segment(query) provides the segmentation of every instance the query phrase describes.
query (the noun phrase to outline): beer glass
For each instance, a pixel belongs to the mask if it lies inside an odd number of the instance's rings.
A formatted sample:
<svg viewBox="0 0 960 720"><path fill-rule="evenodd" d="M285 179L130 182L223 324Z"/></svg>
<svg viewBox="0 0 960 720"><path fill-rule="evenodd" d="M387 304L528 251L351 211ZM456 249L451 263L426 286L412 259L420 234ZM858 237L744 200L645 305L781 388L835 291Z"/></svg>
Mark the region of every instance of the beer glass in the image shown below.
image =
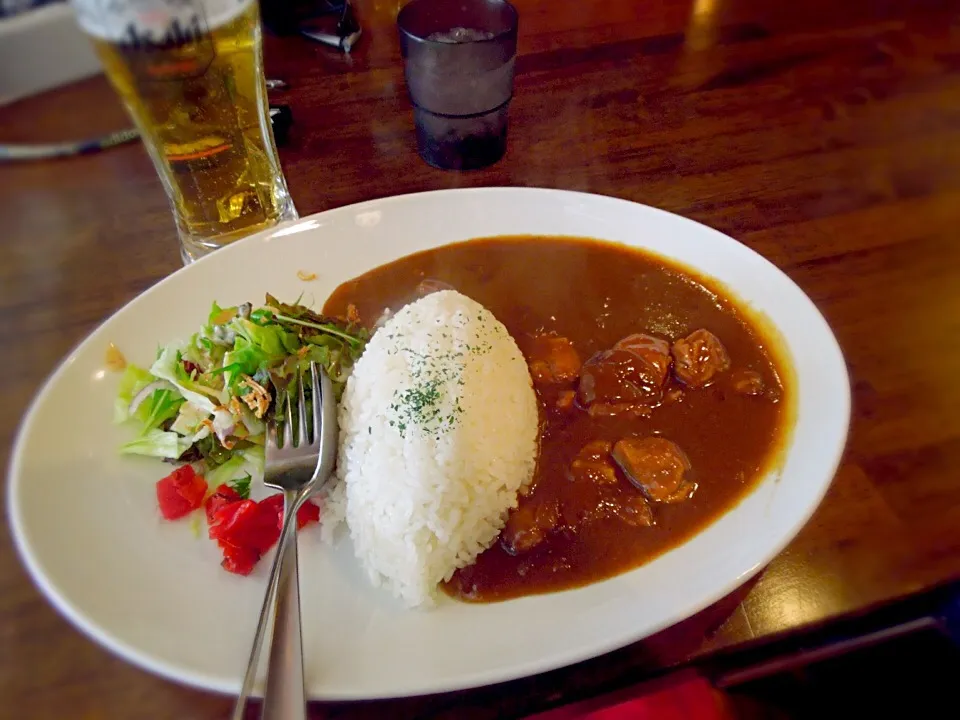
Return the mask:
<svg viewBox="0 0 960 720"><path fill-rule="evenodd" d="M164 186L173 209L185 263L244 236L282 221L298 218L280 168L270 124L263 71L259 9L256 0L71 0L82 29L89 34L110 80L136 124Z"/></svg>

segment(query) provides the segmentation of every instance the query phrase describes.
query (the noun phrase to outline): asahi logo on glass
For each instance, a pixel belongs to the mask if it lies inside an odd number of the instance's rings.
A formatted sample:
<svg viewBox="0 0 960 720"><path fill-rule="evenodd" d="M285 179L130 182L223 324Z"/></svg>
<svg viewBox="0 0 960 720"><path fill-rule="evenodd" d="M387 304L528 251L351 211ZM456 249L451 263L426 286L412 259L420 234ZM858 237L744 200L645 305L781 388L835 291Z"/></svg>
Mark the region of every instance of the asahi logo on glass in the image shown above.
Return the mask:
<svg viewBox="0 0 960 720"><path fill-rule="evenodd" d="M72 0L79 23L86 32L101 39L142 49L150 48L167 49L202 40L210 31L227 23L240 15L254 0Z"/></svg>

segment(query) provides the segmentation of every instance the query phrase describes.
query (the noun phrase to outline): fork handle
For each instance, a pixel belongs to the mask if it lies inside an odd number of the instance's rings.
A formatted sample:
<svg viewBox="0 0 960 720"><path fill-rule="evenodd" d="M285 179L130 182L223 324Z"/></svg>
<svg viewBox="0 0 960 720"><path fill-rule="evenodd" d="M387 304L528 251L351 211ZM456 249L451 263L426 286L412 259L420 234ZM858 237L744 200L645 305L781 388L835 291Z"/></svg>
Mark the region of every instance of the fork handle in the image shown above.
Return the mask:
<svg viewBox="0 0 960 720"><path fill-rule="evenodd" d="M296 520L292 515L296 510L298 493L294 490L284 491L284 521L294 523L294 530L287 535L287 542L277 550L282 554L276 590L276 612L267 672L262 714L263 720L306 720L306 703L303 658L298 571Z"/></svg>

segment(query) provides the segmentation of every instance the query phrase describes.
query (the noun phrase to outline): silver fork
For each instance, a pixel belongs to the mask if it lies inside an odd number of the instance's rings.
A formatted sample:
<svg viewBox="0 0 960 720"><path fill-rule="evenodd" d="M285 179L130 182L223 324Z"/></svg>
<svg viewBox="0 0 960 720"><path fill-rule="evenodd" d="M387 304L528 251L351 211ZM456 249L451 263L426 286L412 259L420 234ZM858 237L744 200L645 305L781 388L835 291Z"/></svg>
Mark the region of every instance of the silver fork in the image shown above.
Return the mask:
<svg viewBox="0 0 960 720"><path fill-rule="evenodd" d="M270 611L276 599L274 623L261 718L269 720L300 720L306 718L306 698L304 678L296 536L296 512L311 495L321 489L331 477L337 449L337 408L331 381L323 369L311 362L310 370L313 405L312 418L307 417L303 376L297 376L297 424L295 433L292 403L288 402L281 445L278 441L276 426L272 423L267 428L264 484L284 493L284 520L243 684L232 716L232 720L242 720L248 696L255 681L260 652Z"/></svg>

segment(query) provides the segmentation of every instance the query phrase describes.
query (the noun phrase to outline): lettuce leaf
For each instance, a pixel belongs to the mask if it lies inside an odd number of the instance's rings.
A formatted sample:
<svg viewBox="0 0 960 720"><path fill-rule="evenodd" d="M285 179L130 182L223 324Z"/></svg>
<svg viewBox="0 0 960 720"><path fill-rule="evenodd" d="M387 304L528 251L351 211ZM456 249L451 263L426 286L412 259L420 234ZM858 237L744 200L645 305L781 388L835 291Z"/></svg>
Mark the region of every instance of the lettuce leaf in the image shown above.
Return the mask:
<svg viewBox="0 0 960 720"><path fill-rule="evenodd" d="M134 454L175 460L181 456L192 444L190 440L182 437L174 432L153 429L141 436L122 445L119 450L121 454Z"/></svg>
<svg viewBox="0 0 960 720"><path fill-rule="evenodd" d="M262 448L249 448L241 451L235 451L227 461L220 465L207 471L205 477L209 486L215 488L222 484L228 484L232 481L241 480L252 474L259 475L263 472L263 453Z"/></svg>
<svg viewBox="0 0 960 720"><path fill-rule="evenodd" d="M241 375L253 376L259 371L280 363L300 349L300 342L297 335L286 331L277 324L260 325L243 318L238 317L229 324L235 335L234 348L223 357L223 366L216 372L223 372L227 386L234 388Z"/></svg>
<svg viewBox="0 0 960 720"><path fill-rule="evenodd" d="M219 367L228 348L217 344L200 332L193 335L190 340L182 349L182 357L197 366L201 373L207 373L214 369Z"/></svg>
<svg viewBox="0 0 960 720"><path fill-rule="evenodd" d="M200 430L202 421L210 417L210 414L203 408L197 406L189 402L184 402L179 408L178 414L170 429L184 436L191 437L195 435Z"/></svg>
<svg viewBox="0 0 960 720"><path fill-rule="evenodd" d="M212 326L219 324L225 324L225 321L229 322L236 314L239 307L235 306L223 308L214 300L208 318L208 325Z"/></svg>
<svg viewBox="0 0 960 720"><path fill-rule="evenodd" d="M273 358L258 347L242 336L237 336L233 350L226 353L223 359L223 366L215 372L223 372L227 386L232 386L241 374L252 375L256 373L261 366L268 365Z"/></svg>
<svg viewBox="0 0 960 720"><path fill-rule="evenodd" d="M224 448L212 433L194 442L195 448L204 461L208 470L216 467L224 463L232 457L232 451Z"/></svg>
<svg viewBox="0 0 960 720"><path fill-rule="evenodd" d="M265 453L262 445L255 445L240 452L246 461L248 466L253 472L254 476L260 477L264 474L265 458Z"/></svg>
<svg viewBox="0 0 960 720"><path fill-rule="evenodd" d="M227 461L220 465L207 471L205 477L209 486L215 488L230 481L243 477L246 473L245 466L245 461L243 455L239 453L235 453Z"/></svg>
<svg viewBox="0 0 960 720"><path fill-rule="evenodd" d="M151 373L158 378L171 382L180 392L185 399L197 406L206 410L209 414L213 414L217 406L221 404L218 390L203 385L189 376L183 368L181 352L178 344L171 344L164 348L160 356L150 369Z"/></svg>
<svg viewBox="0 0 960 720"><path fill-rule="evenodd" d="M156 379L149 371L133 364L128 364L125 369L119 381L117 398L115 398L114 413L114 423L122 423L130 418L129 407L135 395Z"/></svg>
<svg viewBox="0 0 960 720"><path fill-rule="evenodd" d="M167 420L177 416L180 407L185 401L176 390L168 389L156 389L137 407L134 416L143 424L142 434L160 426Z"/></svg>
<svg viewBox="0 0 960 720"><path fill-rule="evenodd" d="M297 334L285 330L278 324L261 325L246 319L238 317L231 323L231 327L239 337L243 337L251 344L257 347L264 353L272 358L280 358L295 353L300 347L300 342Z"/></svg>

